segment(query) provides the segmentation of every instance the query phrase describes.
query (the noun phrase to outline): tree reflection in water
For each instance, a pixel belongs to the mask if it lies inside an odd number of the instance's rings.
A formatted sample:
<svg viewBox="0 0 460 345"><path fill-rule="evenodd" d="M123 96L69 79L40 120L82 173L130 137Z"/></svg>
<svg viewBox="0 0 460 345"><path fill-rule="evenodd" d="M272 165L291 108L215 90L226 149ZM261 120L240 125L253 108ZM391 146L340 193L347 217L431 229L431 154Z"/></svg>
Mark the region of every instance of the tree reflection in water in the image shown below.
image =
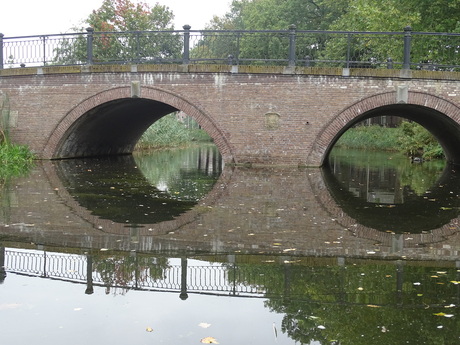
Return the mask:
<svg viewBox="0 0 460 345"><path fill-rule="evenodd" d="M396 233L420 233L441 227L459 214L460 200L460 175L451 166L446 166L444 161L426 162L419 164L411 164L407 158L394 154L363 151L341 150L334 149L331 153L328 168L323 170L323 175L331 193L336 201L345 212L361 224L382 231L390 231Z"/></svg>

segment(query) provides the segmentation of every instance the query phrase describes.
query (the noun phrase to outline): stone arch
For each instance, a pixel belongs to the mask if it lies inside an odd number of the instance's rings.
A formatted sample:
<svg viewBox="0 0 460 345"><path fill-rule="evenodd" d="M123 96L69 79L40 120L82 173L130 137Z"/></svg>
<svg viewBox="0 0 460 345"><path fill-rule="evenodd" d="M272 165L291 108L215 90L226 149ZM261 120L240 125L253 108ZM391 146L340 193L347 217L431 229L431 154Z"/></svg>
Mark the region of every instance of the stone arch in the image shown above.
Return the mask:
<svg viewBox="0 0 460 345"><path fill-rule="evenodd" d="M397 115L416 121L429 130L438 140L443 147L449 162L455 164L460 164L460 107L452 102L437 96L423 92L408 91L407 99L398 102L397 92L390 92L382 93L368 97L357 102L344 109L323 126L316 138L307 159L307 165L320 166L324 164L328 154L336 142L345 131L358 122L375 116L382 115L382 111L390 111Z"/></svg>
<svg viewBox="0 0 460 345"><path fill-rule="evenodd" d="M71 133L76 122L86 114L94 109L116 101L131 101L142 100L155 102L164 106L163 112L167 113L179 109L195 119L200 126L212 137L222 156L225 162L230 163L234 159L233 150L227 138L228 134L219 127L211 116L204 110L198 106L191 103L183 97L168 91L155 87L142 86L141 90L141 97L133 97L131 87L118 87L100 92L84 100L70 110L57 125L51 134L49 139L46 144L42 155L45 159L62 158L57 153L65 140Z"/></svg>

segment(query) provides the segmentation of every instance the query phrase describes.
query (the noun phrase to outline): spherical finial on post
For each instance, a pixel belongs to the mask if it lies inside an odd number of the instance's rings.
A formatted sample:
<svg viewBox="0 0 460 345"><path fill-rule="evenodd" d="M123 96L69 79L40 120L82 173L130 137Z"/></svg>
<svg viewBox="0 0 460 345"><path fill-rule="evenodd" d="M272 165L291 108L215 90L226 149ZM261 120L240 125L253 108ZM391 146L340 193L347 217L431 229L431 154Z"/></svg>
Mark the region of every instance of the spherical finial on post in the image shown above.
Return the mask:
<svg viewBox="0 0 460 345"><path fill-rule="evenodd" d="M183 27L184 30L190 30L191 28L191 26L187 24L186 23Z"/></svg>

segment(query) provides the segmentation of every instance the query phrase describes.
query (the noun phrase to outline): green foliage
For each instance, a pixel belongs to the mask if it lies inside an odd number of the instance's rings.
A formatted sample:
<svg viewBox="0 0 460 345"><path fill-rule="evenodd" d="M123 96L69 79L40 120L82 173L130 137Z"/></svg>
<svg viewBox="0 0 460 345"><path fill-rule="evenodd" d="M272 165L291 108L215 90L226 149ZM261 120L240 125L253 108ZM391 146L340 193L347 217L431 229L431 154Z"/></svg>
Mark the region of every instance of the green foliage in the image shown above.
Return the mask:
<svg viewBox="0 0 460 345"><path fill-rule="evenodd" d="M425 128L414 122L410 122L404 121L400 127L401 133L398 139L398 143L400 146L400 150L407 155L413 157L421 157L426 160L436 158L442 158L444 154L442 148L434 137Z"/></svg>
<svg viewBox="0 0 460 345"><path fill-rule="evenodd" d="M182 122L177 121L175 114L170 114L160 119L150 126L140 139L137 145L137 149L141 149L164 148L184 145L191 140L190 132L189 132Z"/></svg>
<svg viewBox="0 0 460 345"><path fill-rule="evenodd" d="M400 131L396 128L392 128L382 127L378 125L373 125L369 126L357 126L346 131L339 139L336 143L337 147L350 148L374 150L386 150L390 151L397 150L395 144L400 136Z"/></svg>
<svg viewBox="0 0 460 345"><path fill-rule="evenodd" d="M290 24L295 24L298 31L307 30L396 32L402 32L406 26L411 26L413 31L438 32L460 32L460 0L447 1L443 0L326 0L293 0L287 1L265 0L234 0L231 4L230 11L222 17L214 17L207 27L209 29L232 30L287 30ZM385 61L390 57L395 63L394 67L400 67L403 60L403 40L401 35L393 37L385 33L381 36L362 34L346 34L322 35L297 32L297 58L301 59L308 55L313 60L328 61L328 66L335 61L344 61L347 57L351 61L371 63L367 67L386 67ZM216 37L211 44L205 40L202 44L207 46L212 56L226 57L237 46L242 58L263 59L286 59L288 50L288 35L281 36L273 35L247 35L229 43L226 36L226 44L220 44L215 40L224 42L224 37ZM412 63L434 63L448 66L460 61L458 50L458 38L445 36L442 40L435 36L413 34L411 56ZM358 64L350 67L365 67ZM232 47L232 49L221 49L226 47Z"/></svg>
<svg viewBox="0 0 460 345"><path fill-rule="evenodd" d="M403 121L400 127L396 128L382 127L377 125L367 126L358 126L350 129L343 134L336 143L337 147L373 150L378 150L399 151L408 156L415 157L419 157L427 160L444 157L443 149L433 135L420 125L414 122Z"/></svg>
<svg viewBox="0 0 460 345"><path fill-rule="evenodd" d="M170 30L175 30L172 21L174 16L168 7L157 4L153 7L143 3L133 3L129 0L105 0L100 8L93 11L85 21L84 24L94 29L93 50L93 61L98 62L123 61L133 61L140 62L165 59L179 59L181 56L182 40L181 36L173 34ZM84 63L87 59L86 36L65 38L60 47L56 52L55 63ZM85 28L74 28L75 31L84 32ZM117 34L113 32L126 32L123 34Z"/></svg>
<svg viewBox="0 0 460 345"><path fill-rule="evenodd" d="M34 156L26 146L20 145L14 145L5 140L0 140L0 179L4 179L13 176L19 176L27 174L30 170L33 164Z"/></svg>
<svg viewBox="0 0 460 345"><path fill-rule="evenodd" d="M177 120L175 114L170 114L160 119L150 126L140 139L137 145L136 149L155 149L175 147L185 146L192 141L211 141L211 139L207 133L203 130L194 126L190 126Z"/></svg>

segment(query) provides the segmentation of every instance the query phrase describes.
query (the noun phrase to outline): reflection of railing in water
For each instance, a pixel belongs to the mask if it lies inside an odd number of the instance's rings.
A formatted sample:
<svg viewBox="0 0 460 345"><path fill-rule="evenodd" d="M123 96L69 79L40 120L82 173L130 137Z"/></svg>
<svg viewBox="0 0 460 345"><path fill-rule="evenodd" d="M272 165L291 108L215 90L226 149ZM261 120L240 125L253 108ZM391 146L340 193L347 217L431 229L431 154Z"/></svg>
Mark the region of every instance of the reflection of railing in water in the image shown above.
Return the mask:
<svg viewBox="0 0 460 345"><path fill-rule="evenodd" d="M294 300L311 303L350 305L365 305L394 306L408 308L441 307L446 303L460 304L460 286L446 295L446 290L442 290L443 283L428 284L422 283L419 276L413 276L411 272L405 270L405 261L396 261L390 271L384 271L388 276L393 276L391 287L380 291L370 289L364 293L358 293L354 287L364 277L364 273L351 272L347 269L344 258L338 256L336 265L327 264L327 272L308 266L291 266L289 259L282 264L273 266L272 270L262 271L248 269L251 265L235 263L235 255L228 255L226 263L213 263L189 259L185 256L171 259L164 258L143 257L134 253L127 256L119 256L119 266L114 270L107 269L114 261L107 264L107 258L116 260L116 255L104 256L104 260L99 256L59 253L36 250L28 250L5 248L0 247L0 283L4 281L8 273L86 284L85 294L92 294L94 286L127 290L178 292L181 299L186 299L189 293L239 297L245 297ZM416 286L418 296L426 295L435 296L431 303L427 304L412 300ZM382 284L383 271L376 270L378 278L370 285ZM456 279L460 281L460 272L456 268ZM325 277L331 278L331 282L324 284ZM324 287L314 292L316 285ZM460 261L455 265L460 268Z"/></svg>
<svg viewBox="0 0 460 345"><path fill-rule="evenodd" d="M9 248L0 253L0 263L6 272L87 284L87 292L92 293L92 286L103 286L127 289L169 291L179 291L184 298L188 292L241 296L262 297L264 292L253 286L240 284L234 280L230 282L227 272L227 268L217 264L202 265L198 266L188 264L190 260L184 257L179 259L171 259L172 263L177 260L178 264L168 265L162 269L161 280L151 276L145 267L135 265L135 271L129 272L130 279L123 281L114 279L114 275L122 275L127 272L120 272L127 267L121 267L120 271L113 273L110 278L104 277L104 272L95 271L96 259L90 255L82 255L30 250L21 250Z"/></svg>

